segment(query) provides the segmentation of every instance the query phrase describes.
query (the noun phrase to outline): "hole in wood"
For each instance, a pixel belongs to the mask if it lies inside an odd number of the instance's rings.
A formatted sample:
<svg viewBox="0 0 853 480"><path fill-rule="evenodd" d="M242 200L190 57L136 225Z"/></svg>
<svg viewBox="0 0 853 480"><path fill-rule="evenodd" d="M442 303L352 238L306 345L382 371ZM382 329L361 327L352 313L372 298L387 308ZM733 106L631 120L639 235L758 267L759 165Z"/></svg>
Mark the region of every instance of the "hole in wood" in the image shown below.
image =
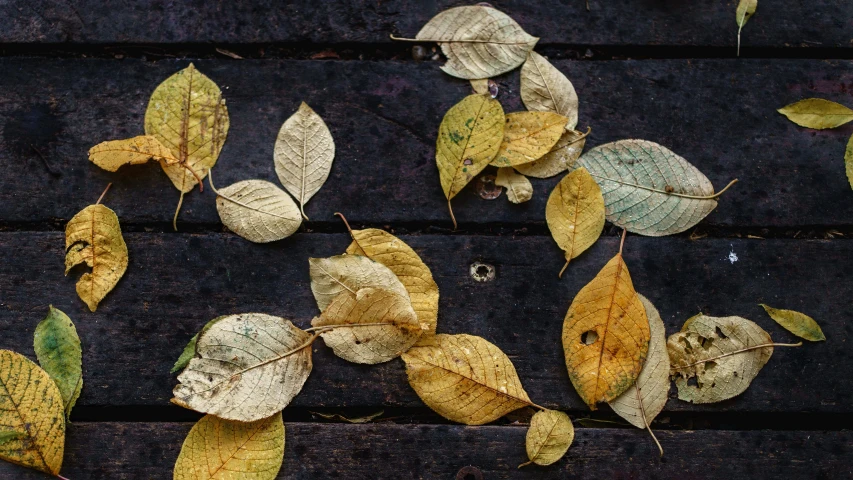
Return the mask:
<svg viewBox="0 0 853 480"><path fill-rule="evenodd" d="M502 188L496 185L495 184L495 175L482 175L477 178L475 185L476 192L482 199L491 200L498 198L501 194Z"/></svg>
<svg viewBox="0 0 853 480"><path fill-rule="evenodd" d="M475 281L480 282L489 282L494 280L495 276L495 267L491 265L479 262L471 263L470 270L470 275Z"/></svg>
<svg viewBox="0 0 853 480"><path fill-rule="evenodd" d="M456 480L483 480L483 475L481 471L477 467L471 466L466 466L459 470L456 476Z"/></svg>

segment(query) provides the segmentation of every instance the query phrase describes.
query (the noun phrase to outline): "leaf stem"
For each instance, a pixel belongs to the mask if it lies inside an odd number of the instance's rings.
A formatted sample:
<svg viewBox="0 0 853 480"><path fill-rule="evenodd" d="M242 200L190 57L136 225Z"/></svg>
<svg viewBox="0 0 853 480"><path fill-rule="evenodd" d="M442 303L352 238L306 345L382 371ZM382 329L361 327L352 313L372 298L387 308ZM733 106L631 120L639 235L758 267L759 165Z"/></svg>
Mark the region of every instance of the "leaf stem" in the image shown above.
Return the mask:
<svg viewBox="0 0 853 480"><path fill-rule="evenodd" d="M673 192L669 192L646 186L637 184L634 184L620 180L616 180L590 172L591 176L616 183L627 186L633 187L667 195L684 198L702 200L712 200L718 198L734 184L738 182L738 178L733 180L719 192L708 196L702 196L683 194Z"/></svg>
<svg viewBox="0 0 853 480"><path fill-rule="evenodd" d="M395 35L391 34L388 36L393 40L397 41L414 42L426 42L426 41L415 39L400 37L396 37Z"/></svg>
<svg viewBox="0 0 853 480"><path fill-rule="evenodd" d="M108 184L105 189L97 200L96 205L100 204L100 203L110 188L112 184L113 183L108 183Z"/></svg>
<svg viewBox="0 0 853 480"><path fill-rule="evenodd" d="M177 205L173 219L173 223L172 221L174 231L177 231L177 226L176 224L177 220L182 204L185 193L185 192L182 191L180 195L179 201Z"/></svg>
<svg viewBox="0 0 853 480"><path fill-rule="evenodd" d="M451 200L449 198L447 203L450 215L453 222L454 228L454 232L458 227L457 222L454 215L451 204Z"/></svg>
<svg viewBox="0 0 853 480"><path fill-rule="evenodd" d="M660 451L660 456L663 457L664 452L662 447L655 435L651 429L650 424L646 416L645 409L640 393L640 389L635 381L634 387L636 394L637 399L644 424Z"/></svg>
<svg viewBox="0 0 853 480"><path fill-rule="evenodd" d="M564 272L567 268L570 262L571 261L567 259L564 265L558 274L558 278L562 278L562 276Z"/></svg>
<svg viewBox="0 0 853 480"><path fill-rule="evenodd" d="M250 210L265 214L272 216L291 222L295 222L294 220L274 213L265 211L248 205L232 198L226 195L220 193L215 187L212 180L212 167L208 172L208 178L210 186L213 191L217 196Z"/></svg>
<svg viewBox="0 0 853 480"><path fill-rule="evenodd" d="M699 364L714 361L729 356L761 348L770 347L797 347L802 346L802 341L794 344L780 343L774 343L772 342L763 344L746 347L741 349L705 359L700 360L690 364L681 366L671 366L671 370L679 370L692 367Z"/></svg>
<svg viewBox="0 0 853 480"><path fill-rule="evenodd" d="M624 245L627 234L627 229L623 227L623 232L621 240L618 255L622 255Z"/></svg>
<svg viewBox="0 0 853 480"><path fill-rule="evenodd" d="M69 480L69 479L61 475L57 474L56 477L61 480Z"/></svg>
<svg viewBox="0 0 853 480"><path fill-rule="evenodd" d="M336 325L332 325L313 327L303 330L306 332L315 332L322 333L333 330L338 328L355 327L378 326L391 326L396 325L392 322L377 322L373 323L352 324Z"/></svg>
<svg viewBox="0 0 853 480"><path fill-rule="evenodd" d="M343 214L339 212L335 212L334 215L339 216L344 223L353 241L359 249L362 252L363 256L370 258L366 251L363 249L355 236L352 229L349 224L347 220Z"/></svg>
<svg viewBox="0 0 853 480"><path fill-rule="evenodd" d="M532 402L529 402L529 406L540 410L541 411L547 411L548 409L537 404Z"/></svg>

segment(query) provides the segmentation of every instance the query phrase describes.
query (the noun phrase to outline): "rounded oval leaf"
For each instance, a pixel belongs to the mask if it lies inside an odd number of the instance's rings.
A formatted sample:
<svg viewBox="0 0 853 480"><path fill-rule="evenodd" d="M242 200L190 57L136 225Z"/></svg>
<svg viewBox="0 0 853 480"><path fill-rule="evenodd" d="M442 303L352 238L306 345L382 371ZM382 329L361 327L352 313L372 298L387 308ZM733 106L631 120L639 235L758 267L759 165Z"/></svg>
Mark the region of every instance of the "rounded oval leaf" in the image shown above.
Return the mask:
<svg viewBox="0 0 853 480"><path fill-rule="evenodd" d="M544 410L536 413L532 418L526 437L526 449L529 462L544 466L553 464L564 456L574 439L574 429L570 419L565 413L552 410Z"/></svg>
<svg viewBox="0 0 853 480"><path fill-rule="evenodd" d="M498 173L495 180L495 184L506 188L507 197L510 202L517 204L528 201L532 198L533 192L533 187L530 181L523 175L518 174L512 167L503 167L498 169Z"/></svg>
<svg viewBox="0 0 853 480"><path fill-rule="evenodd" d="M785 329L801 338L811 341L825 341L826 338L820 327L815 320L811 317L796 311L772 308L764 304L760 304L772 319L774 320Z"/></svg>
<svg viewBox="0 0 853 480"><path fill-rule="evenodd" d="M793 122L801 126L814 129L825 129L834 128L845 124L853 120L853 110L841 104L827 100L818 98L807 98L799 101L779 109L778 112L784 115Z"/></svg>
<svg viewBox="0 0 853 480"><path fill-rule="evenodd" d="M566 130L562 135L555 146L549 152L539 159L532 162L521 164L514 167L518 172L529 177L540 178L548 178L563 172L573 166L583 151L585 144L587 134L574 130Z"/></svg>
<svg viewBox="0 0 853 480"><path fill-rule="evenodd" d="M572 130L577 126L578 116L578 98L575 90L568 78L555 67L544 57L532 50L521 69L520 86L520 94L526 108L531 111L548 111L557 113L568 118L566 129Z"/></svg>
<svg viewBox="0 0 853 480"><path fill-rule="evenodd" d="M521 165L537 160L550 152L565 132L567 117L551 112L514 112L506 115L506 122L503 139L495 158L491 161L491 165L502 167Z"/></svg>
<svg viewBox="0 0 853 480"><path fill-rule="evenodd" d="M405 287L398 278L396 274L383 264L362 255L339 255L327 258L309 258L309 270L311 278L311 288L320 311L324 311L332 301L342 293L347 292L354 294L364 288L372 288L388 290L409 299L409 295Z"/></svg>
<svg viewBox="0 0 853 480"><path fill-rule="evenodd" d="M601 234L605 221L605 213L604 202L599 186L584 168L579 168L568 175L560 181L550 195L546 207L546 221L552 236L557 244L565 253L566 265L595 243Z"/></svg>
<svg viewBox="0 0 853 480"><path fill-rule="evenodd" d="M302 220L299 209L290 196L270 182L259 180L245 180L217 190L216 206L221 220L226 227L247 240L257 243L266 243L287 238L298 230Z"/></svg>
<svg viewBox="0 0 853 480"><path fill-rule="evenodd" d="M34 349L40 365L50 376L56 384L59 390L63 401L66 417L70 417L71 410L79 397L83 386L82 369L82 352L81 343L74 324L66 314L50 305L47 317L41 321L35 329L34 338Z"/></svg>

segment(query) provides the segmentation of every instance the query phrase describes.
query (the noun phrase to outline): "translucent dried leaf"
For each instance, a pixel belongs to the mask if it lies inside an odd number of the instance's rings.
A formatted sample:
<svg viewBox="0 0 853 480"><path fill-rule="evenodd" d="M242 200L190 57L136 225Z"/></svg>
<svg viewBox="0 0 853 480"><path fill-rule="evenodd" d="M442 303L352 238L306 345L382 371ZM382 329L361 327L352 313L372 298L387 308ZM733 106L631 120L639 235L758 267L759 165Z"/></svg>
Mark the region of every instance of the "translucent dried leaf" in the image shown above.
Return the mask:
<svg viewBox="0 0 853 480"><path fill-rule="evenodd" d="M268 417L282 410L298 394L312 369L311 345L315 337L293 325L289 320L260 313L228 315L204 330L197 340L195 356L178 377L179 384L174 389L172 402L183 407L231 420L247 422Z"/></svg>
<svg viewBox="0 0 853 480"><path fill-rule="evenodd" d="M736 22L738 26L737 43L738 44L737 51L738 57L741 43L741 32L743 27L755 12L757 8L758 0L740 0L740 1L736 10Z"/></svg>
<svg viewBox="0 0 853 480"><path fill-rule="evenodd" d="M5 433L6 440L0 443L0 459L57 476L62 466L65 440L65 423L64 406L61 394L55 383L46 372L22 355L8 350L0 350L0 425Z"/></svg>
<svg viewBox="0 0 853 480"><path fill-rule="evenodd" d="M605 213L604 202L600 188L585 168L579 168L568 175L560 181L550 195L546 207L546 221L552 236L557 244L565 253L566 265L595 243L601 234L605 221Z"/></svg>
<svg viewBox="0 0 853 480"><path fill-rule="evenodd" d="M84 263L93 269L81 276L76 285L78 295L94 313L100 302L116 285L126 270L128 263L128 250L122 236L118 218L112 210L101 204L95 204L85 208L74 216L66 225L65 238L66 257L65 262L65 275L75 266Z"/></svg>
<svg viewBox="0 0 853 480"><path fill-rule="evenodd" d="M408 292L395 273L383 264L362 255L339 255L327 258L309 258L309 270L311 278L311 288L320 311L325 311L329 304L342 293L347 292L354 294L364 288L372 288L388 290L409 299Z"/></svg>
<svg viewBox="0 0 853 480"><path fill-rule="evenodd" d="M419 41L438 42L448 59L442 70L453 76L466 79L490 78L512 70L524 62L528 53L539 39L526 33L511 17L491 7L476 5L450 8L433 17L420 31L415 38Z"/></svg>
<svg viewBox="0 0 853 480"><path fill-rule="evenodd" d="M282 185L296 198L303 216L307 220L304 211L304 205L318 192L329 176L335 153L335 145L331 133L322 118L303 102L295 113L284 122L277 136L274 151L275 170Z"/></svg>
<svg viewBox="0 0 853 480"><path fill-rule="evenodd" d="M50 306L48 315L36 327L34 335L34 348L39 364L55 382L60 392L63 402L66 417L70 417L71 411L80 395L83 386L82 369L82 352L81 343L74 324L64 312Z"/></svg>
<svg viewBox="0 0 853 480"><path fill-rule="evenodd" d="M540 178L548 178L554 176L567 170L573 166L583 151L585 144L587 134L585 133L573 130L566 130L552 150L539 159L531 162L518 165L513 167L519 172L529 177Z"/></svg>
<svg viewBox="0 0 853 480"><path fill-rule="evenodd" d="M834 128L845 124L853 120L853 110L845 106L835 102L818 98L808 98L794 103L777 110L780 113L784 115L793 122L801 126L814 129L825 129Z"/></svg>
<svg viewBox="0 0 853 480"><path fill-rule="evenodd" d="M577 126L578 116L578 97L572 84L567 77L563 74L544 57L531 50L521 70L520 85L520 94L526 108L532 111L548 111L557 113L568 118L566 129L572 130Z"/></svg>
<svg viewBox="0 0 853 480"><path fill-rule="evenodd" d="M530 461L518 467L533 463L544 466L553 464L564 456L574 439L574 429L570 419L565 413L552 410L544 410L536 413L532 418L526 437L526 451Z"/></svg>
<svg viewBox="0 0 853 480"><path fill-rule="evenodd" d="M607 263L591 282L584 286L574 299L564 320L562 338L565 357L570 379L581 398L594 411L598 402L610 402L627 390L637 380L649 348L650 330L644 307L633 286L629 272L620 252Z"/></svg>
<svg viewBox="0 0 853 480"><path fill-rule="evenodd" d="M679 399L697 404L719 402L736 396L746 390L773 353L772 340L768 333L756 324L742 317L713 317L702 315L694 318L686 329L669 337L667 347L671 365L671 374L677 386ZM696 381L694 386L687 382L694 376Z"/></svg>
<svg viewBox="0 0 853 480"><path fill-rule="evenodd" d="M375 364L389 361L399 356L417 342L423 331L407 294L402 295L388 290L369 288L362 288L354 294L346 291L337 296L320 315L311 322L313 327L347 326L327 331L321 331L321 337L337 356L354 363Z"/></svg>
<svg viewBox="0 0 853 480"><path fill-rule="evenodd" d="M185 368L189 363L191 359L195 356L198 337L219 320L228 317L226 316L220 316L208 322L199 333L193 336L184 349L171 370L170 373L174 373Z"/></svg>
<svg viewBox="0 0 853 480"><path fill-rule="evenodd" d="M280 412L271 417L248 423L225 420L212 415L206 415L193 426L184 442L174 468L174 480L229 480L238 478L242 480L275 480L282 465L285 443L285 429Z"/></svg>
<svg viewBox="0 0 853 480"><path fill-rule="evenodd" d="M180 161L170 149L162 144L154 135L142 135L133 138L103 142L89 149L89 160L104 170L115 172L122 166L127 165L143 164L152 159L168 165L180 163Z"/></svg>
<svg viewBox="0 0 853 480"><path fill-rule="evenodd" d="M551 151L561 137L565 130L567 118L561 115L551 112L514 112L506 115L506 122L503 139L498 152L492 161L491 165L502 167L519 165L535 161Z"/></svg>
<svg viewBox="0 0 853 480"><path fill-rule="evenodd" d="M436 412L449 420L470 425L481 425L495 420L519 408L533 405L520 382L512 362L499 348L480 337L462 334L458 335L439 334L412 348L401 356L406 365L409 383L424 403Z"/></svg>
<svg viewBox="0 0 853 480"><path fill-rule="evenodd" d="M226 227L243 238L256 243L266 243L283 239L288 237L297 231L302 221L299 209L289 195L270 182L255 179L241 181L216 191L217 195L216 204L220 218Z"/></svg>
<svg viewBox="0 0 853 480"><path fill-rule="evenodd" d="M852 190L853 188L853 135L848 142L845 153L845 164L846 174Z"/></svg>
<svg viewBox="0 0 853 480"><path fill-rule="evenodd" d="M473 90L476 94L489 94L489 81L488 77L483 79L471 79L470 83Z"/></svg>
<svg viewBox="0 0 853 480"><path fill-rule="evenodd" d="M512 167L503 167L499 169L495 180L495 184L506 188L507 197L510 202L517 204L531 200L533 193L533 187L529 180L523 175L518 174Z"/></svg>
<svg viewBox="0 0 853 480"><path fill-rule="evenodd" d="M799 337L811 341L825 341L826 338L820 327L813 318L797 311L772 308L764 304L760 304L765 310L771 318L784 328Z"/></svg>

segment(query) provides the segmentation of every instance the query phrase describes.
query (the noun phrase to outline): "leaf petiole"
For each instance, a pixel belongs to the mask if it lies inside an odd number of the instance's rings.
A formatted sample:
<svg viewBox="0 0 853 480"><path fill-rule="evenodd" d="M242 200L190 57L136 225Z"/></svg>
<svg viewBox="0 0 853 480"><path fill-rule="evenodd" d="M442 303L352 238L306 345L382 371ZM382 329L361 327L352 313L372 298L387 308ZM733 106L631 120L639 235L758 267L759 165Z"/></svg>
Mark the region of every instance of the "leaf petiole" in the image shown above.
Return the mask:
<svg viewBox="0 0 853 480"><path fill-rule="evenodd" d="M755 345L730 352L698 361L687 365L679 366L671 366L670 370L679 370L688 368L702 363L711 362L722 358L749 351L767 347L797 347L802 346L802 341L794 344L778 343L771 343Z"/></svg>

